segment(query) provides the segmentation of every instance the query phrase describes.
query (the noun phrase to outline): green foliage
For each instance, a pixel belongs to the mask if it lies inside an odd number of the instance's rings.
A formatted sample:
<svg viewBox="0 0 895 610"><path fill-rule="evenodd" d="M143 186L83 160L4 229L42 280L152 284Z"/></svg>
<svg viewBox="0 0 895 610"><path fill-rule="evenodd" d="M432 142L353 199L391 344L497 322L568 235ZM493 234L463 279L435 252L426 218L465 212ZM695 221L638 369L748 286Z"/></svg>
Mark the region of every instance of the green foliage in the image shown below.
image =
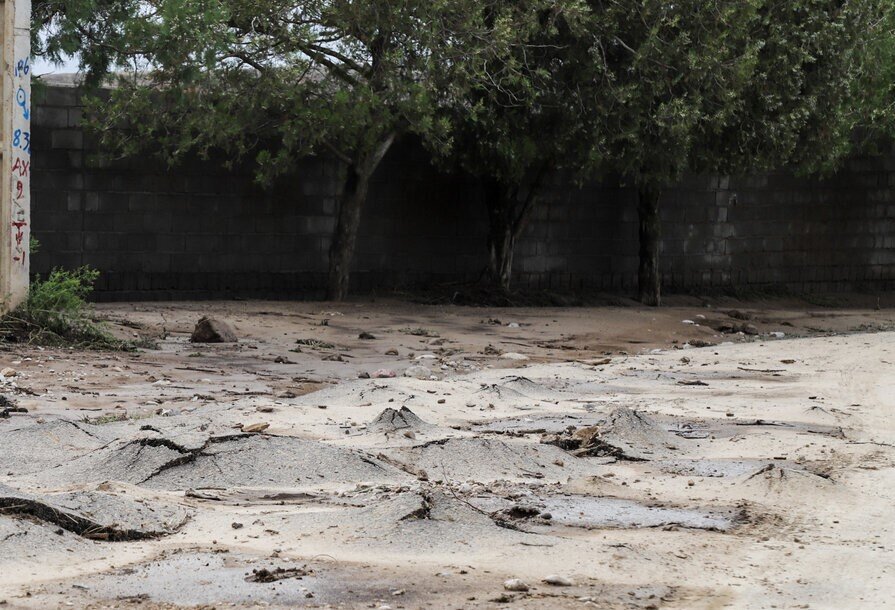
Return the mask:
<svg viewBox="0 0 895 610"><path fill-rule="evenodd" d="M48 345L61 345L100 349L132 349L138 345L131 342L118 340L93 319L86 297L90 294L99 272L87 266L71 271L56 269L43 281L39 277L31 284L26 301L14 311L4 316L0 322L4 334L16 336L19 341Z"/></svg>
<svg viewBox="0 0 895 610"><path fill-rule="evenodd" d="M485 75L481 67L499 60L515 34L512 28L485 20L486 4L475 0L410 0L399 2L350 2L341 0L165 0L47 0L35 4L36 29L44 32L37 54L56 60L77 50L90 81L97 84L114 72L115 89L91 100L93 124L105 134L105 144L120 153L132 154L152 143L166 159L174 163L188 153L208 154L212 149L225 150L234 160L248 155L258 163L260 177L267 179L294 166L295 159L311 154L332 154L352 166L361 165L397 134L414 130L438 149L451 146L448 123L436 112L446 99Z"/></svg>
<svg viewBox="0 0 895 610"><path fill-rule="evenodd" d="M853 84L850 96L852 103L852 112L858 114L858 125L861 137L860 143L865 146L873 153L879 145L885 150L889 148L895 135L895 2L882 2L866 9L868 13L866 30L860 38L858 75Z"/></svg>
<svg viewBox="0 0 895 610"><path fill-rule="evenodd" d="M792 165L809 171L832 166L849 148L849 138L856 123L850 100L860 58L860 38L867 24L869 8L883 0L803 0L783 3L770 0L685 0L671 4L662 0L591 1L594 17L591 45L595 75L591 111L601 118L604 170L618 174L641 187L662 188L674 182L686 171L740 172Z"/></svg>

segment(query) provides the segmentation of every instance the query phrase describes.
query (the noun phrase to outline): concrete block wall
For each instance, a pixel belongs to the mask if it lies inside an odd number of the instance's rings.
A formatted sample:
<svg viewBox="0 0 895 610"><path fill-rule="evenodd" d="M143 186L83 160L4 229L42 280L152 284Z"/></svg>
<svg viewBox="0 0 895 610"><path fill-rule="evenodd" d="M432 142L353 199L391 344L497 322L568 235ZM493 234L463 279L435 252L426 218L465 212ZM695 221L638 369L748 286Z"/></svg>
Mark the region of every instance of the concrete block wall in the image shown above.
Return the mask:
<svg viewBox="0 0 895 610"><path fill-rule="evenodd" d="M46 274L51 268L90 264L102 271L97 297L109 299L201 298L235 296L319 296L324 284L331 230L335 222L338 167L331 161L309 158L267 190L256 185L249 166L228 171L219 159L167 168L147 157L99 165L94 157L95 145L80 127L82 112L77 88L49 86L36 96L33 118L32 229L42 248L32 261L33 272ZM662 195L662 277L666 290L699 292L734 287L783 287L798 291L888 289L895 286L895 157L853 160L831 179L797 178L783 173L740 177L692 176ZM389 154L376 174L364 215L354 263L353 288L364 291L445 281L468 281L477 278L486 264L486 217L480 191L473 178L434 169L418 145L403 141ZM517 247L513 276L518 287L564 290L586 289L625 293L634 291L637 278L637 220L635 192L611 181L578 188L562 176L554 176Z"/></svg>

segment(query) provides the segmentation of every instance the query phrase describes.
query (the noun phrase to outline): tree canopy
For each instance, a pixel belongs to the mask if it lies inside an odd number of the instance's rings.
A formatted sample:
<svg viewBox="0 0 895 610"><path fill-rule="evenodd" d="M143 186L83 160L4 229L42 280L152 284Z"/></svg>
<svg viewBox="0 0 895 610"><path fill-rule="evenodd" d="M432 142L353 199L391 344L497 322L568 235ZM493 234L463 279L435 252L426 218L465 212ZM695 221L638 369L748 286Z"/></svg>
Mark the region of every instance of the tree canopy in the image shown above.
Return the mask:
<svg viewBox="0 0 895 610"><path fill-rule="evenodd" d="M659 304L659 202L662 192L687 172L739 172L785 166L811 171L831 167L851 149L858 126L892 133L895 56L893 8L887 0L460 0L406 0L383 2L340 0L42 0L35 3L36 45L50 59L77 52L90 82L117 80L110 101L97 105L98 124L115 150L131 154L151 143L172 163L186 154L222 149L235 158L252 157L262 179L287 171L304 155L325 154L340 160L344 170L337 223L330 252L329 296L344 298L355 239L371 176L397 137L409 132L417 134L437 157L455 162L482 179L490 223L491 276L506 288L509 283L514 243L536 201L542 176L560 168L578 180L612 173L637 191L640 220L640 291L643 302Z"/></svg>
<svg viewBox="0 0 895 610"><path fill-rule="evenodd" d="M342 162L345 172L337 222L330 253L329 297L340 299L346 294L354 242L371 175L398 136L409 131L421 136L435 151L450 147L452 139L444 109L476 82L486 81L500 87L516 80L517 65L505 59L518 52L544 4L556 11L563 1L403 0L399 2L355 2L348 0L52 0L36 5L35 17L46 34L41 51L52 59L79 52L83 70L95 84L114 74L115 88L94 114L109 146L128 155L152 143L172 162L186 154L220 149L237 158L252 154L263 178L287 171L304 155L329 154Z"/></svg>

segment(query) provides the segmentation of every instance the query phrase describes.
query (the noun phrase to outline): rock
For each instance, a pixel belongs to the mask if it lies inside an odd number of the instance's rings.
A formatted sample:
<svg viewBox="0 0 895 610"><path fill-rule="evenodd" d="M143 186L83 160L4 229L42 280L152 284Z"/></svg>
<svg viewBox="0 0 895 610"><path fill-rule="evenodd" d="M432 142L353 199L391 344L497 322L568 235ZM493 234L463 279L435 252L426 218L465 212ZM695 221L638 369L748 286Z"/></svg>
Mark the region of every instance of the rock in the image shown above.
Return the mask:
<svg viewBox="0 0 895 610"><path fill-rule="evenodd" d="M515 504L503 512L508 516L517 519L524 519L533 517L539 515L542 511L538 508L533 506L521 504Z"/></svg>
<svg viewBox="0 0 895 610"><path fill-rule="evenodd" d="M258 433L263 431L269 428L270 424L268 423L256 423L252 424L242 426L242 432L253 433Z"/></svg>
<svg viewBox="0 0 895 610"><path fill-rule="evenodd" d="M392 378L396 377L396 373L394 371L386 369L379 369L371 373L371 377L376 378Z"/></svg>
<svg viewBox="0 0 895 610"><path fill-rule="evenodd" d="M505 590L515 592L525 592L529 591L530 587L523 581L521 579L513 578L505 581L503 586Z"/></svg>
<svg viewBox="0 0 895 610"><path fill-rule="evenodd" d="M190 341L194 343L233 343L238 341L233 328L225 322L212 318L206 317L201 318L196 325L191 336Z"/></svg>
<svg viewBox="0 0 895 610"><path fill-rule="evenodd" d="M405 377L409 377L422 380L427 380L431 377L432 373L427 367L419 365L414 365L409 367L405 370L403 374Z"/></svg>
<svg viewBox="0 0 895 610"><path fill-rule="evenodd" d="M778 331L777 331L769 333L771 335L770 336L781 339L785 337L785 333Z"/></svg>
<svg viewBox="0 0 895 610"><path fill-rule="evenodd" d="M730 317L739 320L748 320L752 318L751 314L746 313L739 310L730 310L725 313Z"/></svg>
<svg viewBox="0 0 895 610"><path fill-rule="evenodd" d="M758 328L752 324L749 323L742 325L741 329L744 334L753 336L759 334Z"/></svg>
<svg viewBox="0 0 895 610"><path fill-rule="evenodd" d="M564 587L569 586L573 586L574 582L571 580L562 576L553 574L555 575L547 575L543 580L544 583L553 586L559 586Z"/></svg>
<svg viewBox="0 0 895 610"><path fill-rule="evenodd" d="M363 340L375 340L376 338L374 335L368 332L364 331L365 332L361 332L358 336L358 339Z"/></svg>
<svg viewBox="0 0 895 610"><path fill-rule="evenodd" d="M385 355L396 356L400 355L397 349L391 348L385 352Z"/></svg>
<svg viewBox="0 0 895 610"><path fill-rule="evenodd" d="M506 352L501 355L502 358L512 360L521 361L525 361L529 359L529 357L523 354L515 352Z"/></svg>
<svg viewBox="0 0 895 610"><path fill-rule="evenodd" d="M232 523L231 524L231 528L235 530L237 529L241 529L245 526L242 523L238 522L234 522Z"/></svg>
<svg viewBox="0 0 895 610"><path fill-rule="evenodd" d="M7 378L9 377L13 377L17 376L17 371L11 367L7 367L0 370L0 376Z"/></svg>

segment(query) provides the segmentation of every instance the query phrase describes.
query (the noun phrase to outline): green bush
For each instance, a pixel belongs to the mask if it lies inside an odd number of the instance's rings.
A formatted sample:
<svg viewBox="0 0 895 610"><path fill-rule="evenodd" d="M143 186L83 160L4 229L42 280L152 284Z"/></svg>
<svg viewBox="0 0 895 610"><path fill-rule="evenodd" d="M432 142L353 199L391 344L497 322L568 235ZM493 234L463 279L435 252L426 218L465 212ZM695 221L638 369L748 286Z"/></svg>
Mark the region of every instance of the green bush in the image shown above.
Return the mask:
<svg viewBox="0 0 895 610"><path fill-rule="evenodd" d="M54 269L45 280L37 276L30 286L28 296L25 302L2 319L4 334L13 336L16 341L49 345L63 345L96 349L132 349L137 346L132 342L115 339L92 315L92 310L86 299L93 289L93 285L99 276L99 271L86 266L73 270Z"/></svg>

